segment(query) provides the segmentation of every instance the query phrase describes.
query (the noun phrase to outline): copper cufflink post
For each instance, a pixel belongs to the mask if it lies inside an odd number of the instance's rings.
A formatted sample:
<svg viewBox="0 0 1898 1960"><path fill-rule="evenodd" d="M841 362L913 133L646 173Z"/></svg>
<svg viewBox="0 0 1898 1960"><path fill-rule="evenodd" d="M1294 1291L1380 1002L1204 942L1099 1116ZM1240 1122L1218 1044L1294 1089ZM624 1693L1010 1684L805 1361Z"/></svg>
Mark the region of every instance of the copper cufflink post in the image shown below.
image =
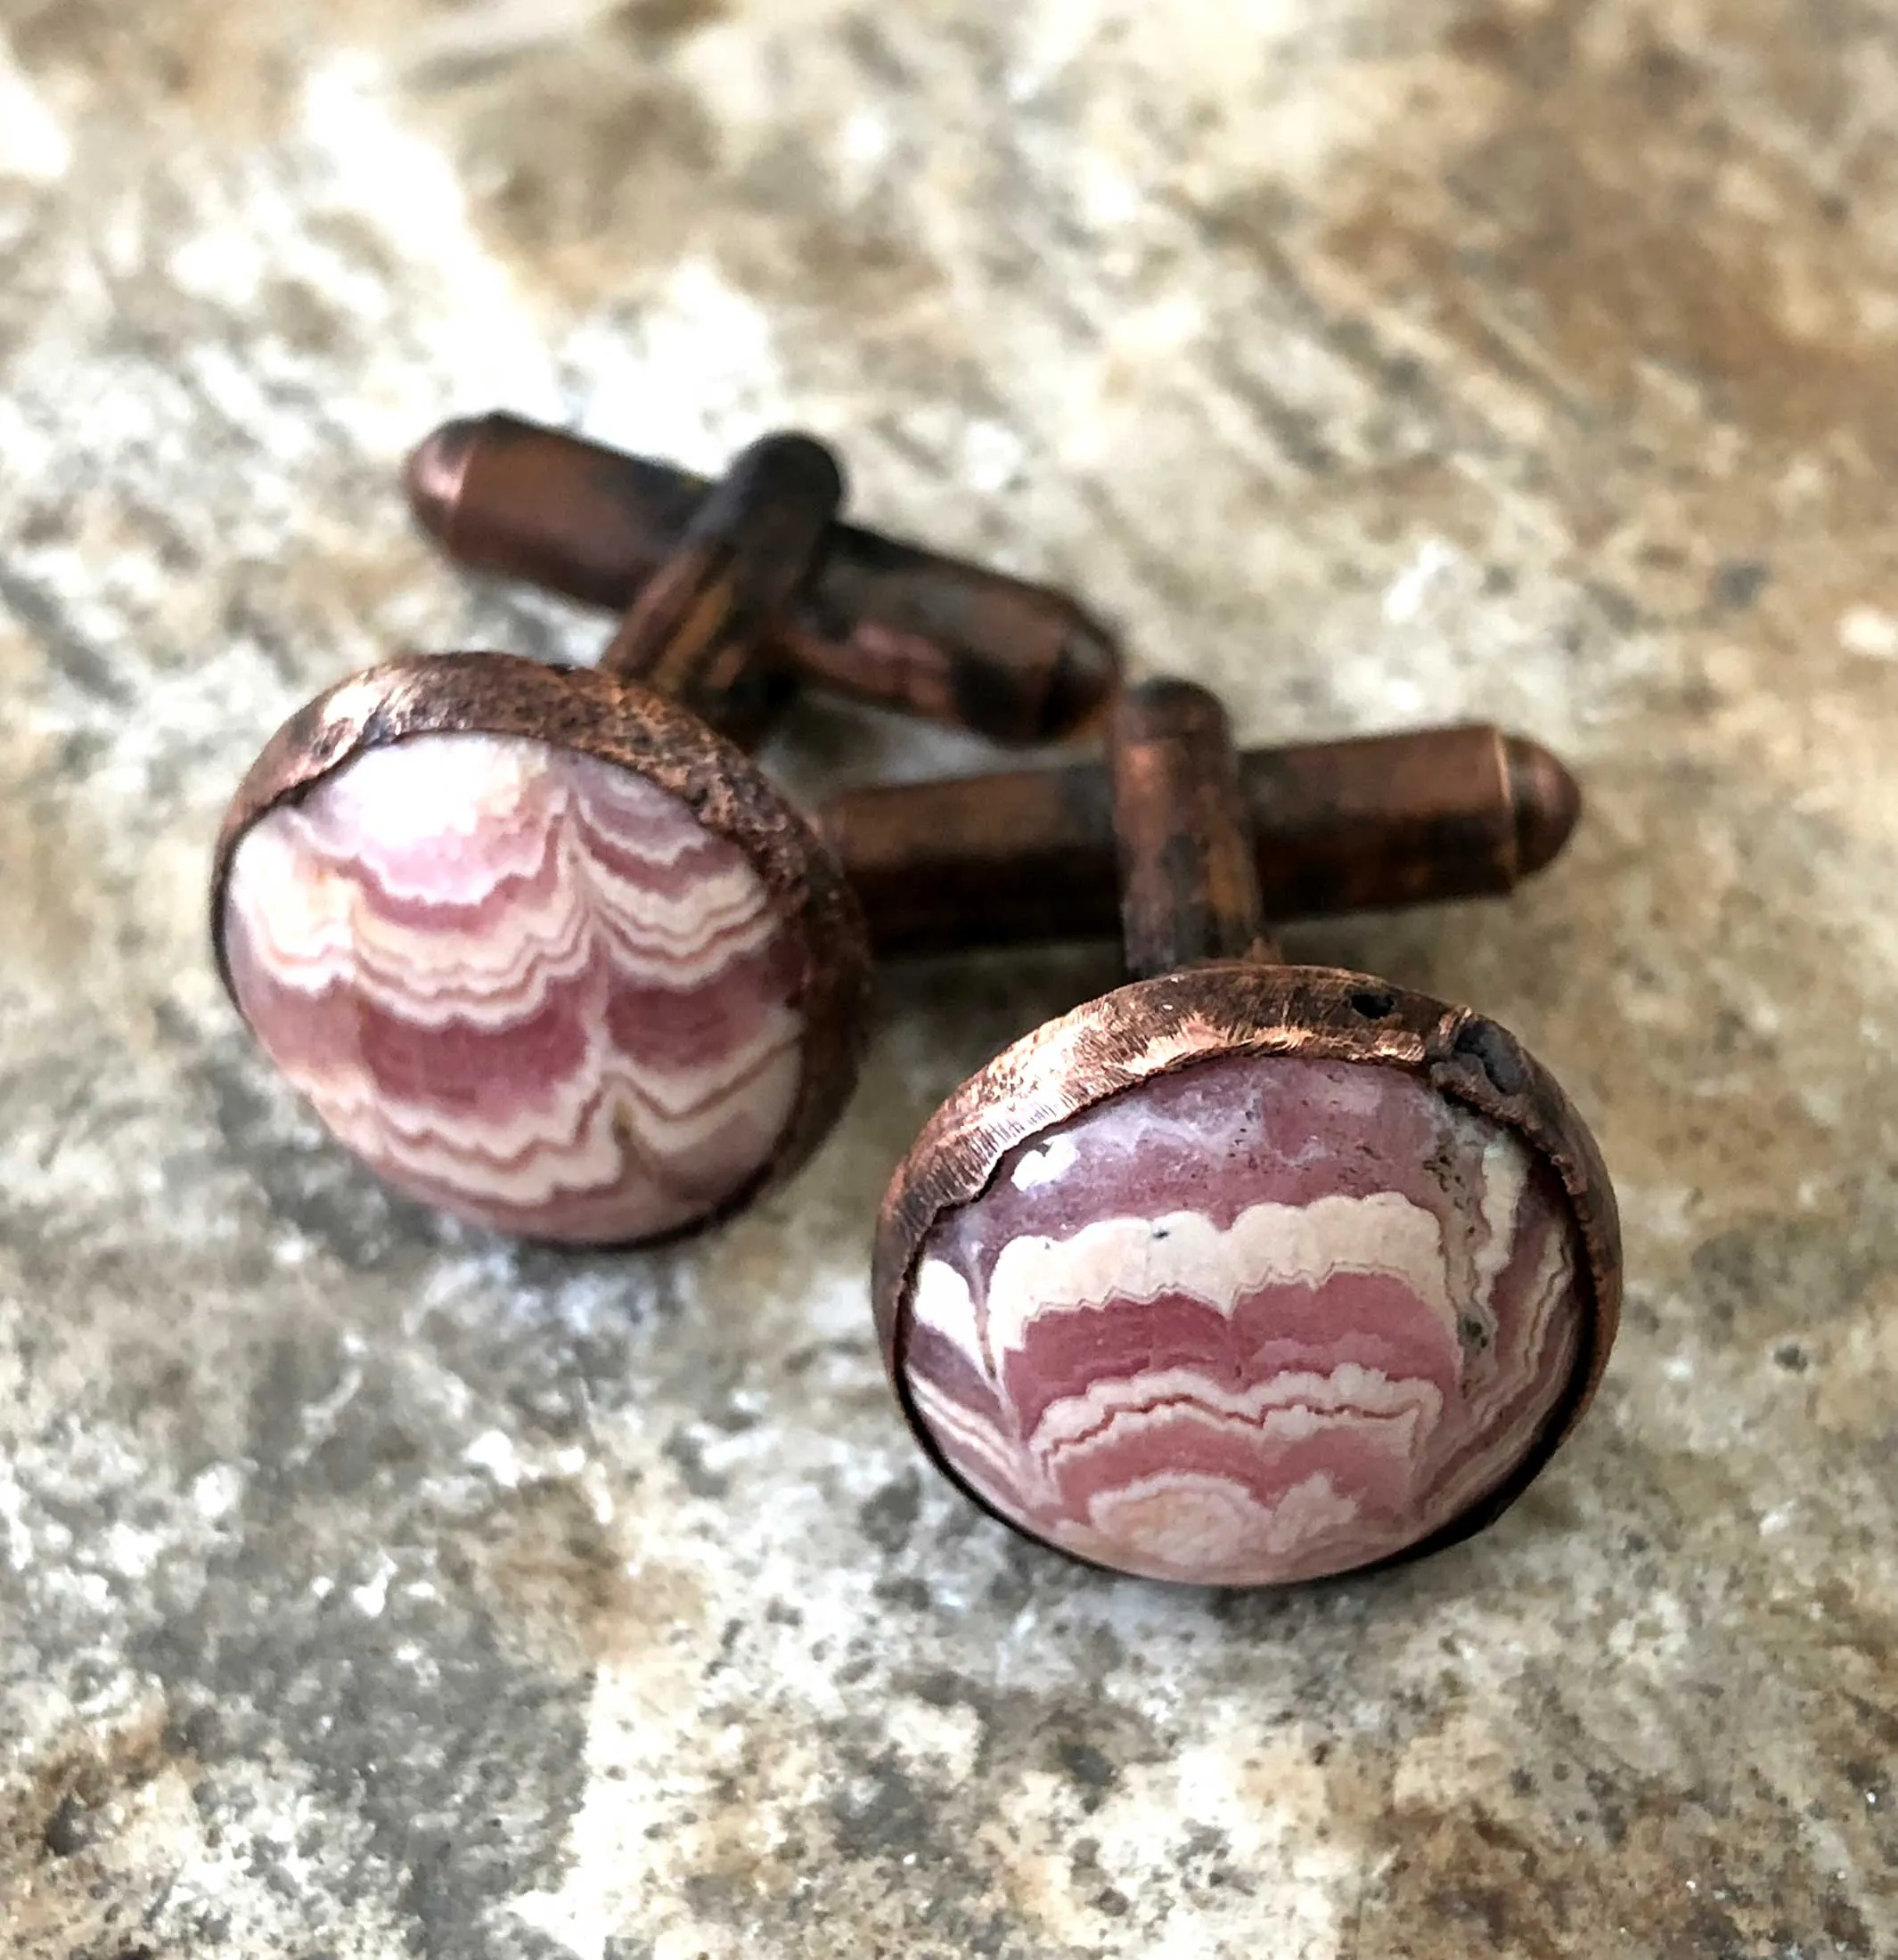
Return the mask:
<svg viewBox="0 0 1898 1960"><path fill-rule="evenodd" d="M775 627L772 644L799 679L906 713L963 726L1006 743L1030 743L1057 737L1099 718L1119 679L1113 639L1067 595L849 525L837 524L828 532L813 579ZM406 471L410 501L420 522L461 565L515 578L595 606L623 611L682 536L709 486L701 479L664 462L618 453L568 433L496 412L444 424L414 452Z"/></svg>
<svg viewBox="0 0 1898 1960"><path fill-rule="evenodd" d="M1276 965L1265 933L1243 785L1223 709L1202 689L1163 682L1130 690L1114 712L1110 764L1130 984L1035 1031L962 1085L931 1119L891 1181L877 1229L872 1290L886 1366L924 1451L976 1501L1030 1536L1091 1563L1142 1576L1225 1586L1288 1583L1413 1557L1462 1539L1501 1514L1543 1467L1584 1409L1604 1367L1619 1311L1620 1249L1614 1195L1592 1139L1552 1079L1502 1027L1481 1016L1355 973Z"/></svg>
<svg viewBox="0 0 1898 1960"><path fill-rule="evenodd" d="M1253 750L1239 757L1239 794L1263 900L1272 918L1291 919L1505 894L1560 853L1580 812L1575 780L1547 749L1520 737L1475 725ZM1057 940L1114 937L1120 929L1120 904L1111 772L1103 761L1088 760L970 778L861 788L833 796L815 813L863 907L877 956L891 958Z"/></svg>

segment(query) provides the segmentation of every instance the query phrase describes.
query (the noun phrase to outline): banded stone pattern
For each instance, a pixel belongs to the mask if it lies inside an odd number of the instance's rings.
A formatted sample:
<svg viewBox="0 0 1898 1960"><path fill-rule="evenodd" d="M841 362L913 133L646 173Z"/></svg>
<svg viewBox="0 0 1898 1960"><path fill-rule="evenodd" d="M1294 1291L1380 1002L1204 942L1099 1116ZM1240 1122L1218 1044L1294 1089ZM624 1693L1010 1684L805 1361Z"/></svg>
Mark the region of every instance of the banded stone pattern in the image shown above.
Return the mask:
<svg viewBox="0 0 1898 1960"><path fill-rule="evenodd" d="M1518 1467L1561 1399L1582 1341L1586 1280L1575 1222L1559 1183L1515 1135L1395 1068L1249 1055L1216 1058L1126 1090L1047 1131L1004 1157L982 1196L940 1218L921 1247L897 1352L912 1407L949 1466L995 1510L1036 1537L1117 1571L1182 1582L1260 1586L1337 1574L1403 1551L1455 1518Z"/></svg>
<svg viewBox="0 0 1898 1960"><path fill-rule="evenodd" d="M705 830L684 804L628 770L528 739L442 733L371 749L250 828L235 852L226 888L224 943L238 1004L266 1049L339 1139L401 1191L486 1226L548 1240L603 1244L643 1238L691 1223L733 1195L766 1164L792 1111L801 1074L802 935L778 917L758 873L738 846Z"/></svg>

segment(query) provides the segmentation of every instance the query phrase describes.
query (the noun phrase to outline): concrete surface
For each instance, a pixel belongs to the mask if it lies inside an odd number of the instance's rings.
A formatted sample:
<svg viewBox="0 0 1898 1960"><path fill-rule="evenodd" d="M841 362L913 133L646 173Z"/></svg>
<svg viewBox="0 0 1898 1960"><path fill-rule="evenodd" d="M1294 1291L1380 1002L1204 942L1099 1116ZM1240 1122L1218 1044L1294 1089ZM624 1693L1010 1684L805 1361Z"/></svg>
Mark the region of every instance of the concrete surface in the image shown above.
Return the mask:
<svg viewBox="0 0 1898 1960"><path fill-rule="evenodd" d="M1898 6L1869 0L1208 0L1193 6L862 0L0 0L0 1890L12 1956L685 1959L696 1956L1853 1957L1898 1953L1898 1173L1894 1169L1898 827ZM392 486L399 452L438 415L503 403L709 465L766 421L795 417L846 443L865 512L1081 584L1141 657L1222 684L1248 736L1490 715L1552 742L1583 771L1592 809L1570 857L1515 903L1300 931L1294 946L1476 1002L1522 1033L1595 1118L1626 1205L1632 1311L1603 1402L1536 1495L1487 1539L1419 1571L1283 1597L1204 1598L1085 1575L1012 1541L921 1474L886 1398L869 1337L863 1248L885 1175L935 1099L1009 1037L1111 977L1108 950L890 975L866 1092L814 1169L721 1238L659 1258L526 1255L393 1203L329 1148L269 1078L213 984L200 890L218 810L259 739L304 695L393 643L586 649L598 625L448 574L409 535ZM828 712L793 731L802 780L969 762L969 752Z"/></svg>

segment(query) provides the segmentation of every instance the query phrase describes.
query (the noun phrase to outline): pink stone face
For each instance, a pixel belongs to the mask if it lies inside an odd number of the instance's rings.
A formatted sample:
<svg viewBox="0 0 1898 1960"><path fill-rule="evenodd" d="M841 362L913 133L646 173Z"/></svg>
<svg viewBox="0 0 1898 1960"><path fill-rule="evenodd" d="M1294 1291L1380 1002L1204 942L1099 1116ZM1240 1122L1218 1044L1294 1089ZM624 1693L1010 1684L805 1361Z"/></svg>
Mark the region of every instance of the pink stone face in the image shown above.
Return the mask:
<svg viewBox="0 0 1898 1960"><path fill-rule="evenodd" d="M425 736L370 750L252 826L235 850L226 889L224 942L238 1003L264 1047L337 1137L394 1186L425 1202L504 1231L557 1241L607 1243L646 1237L692 1222L733 1195L765 1165L791 1114L801 1078L803 948L742 851L706 830L684 804L629 771L530 740L460 734Z"/></svg>
<svg viewBox="0 0 1898 1960"><path fill-rule="evenodd" d="M913 1409L948 1464L997 1511L1035 1536L1109 1568L1151 1578L1226 1586L1292 1582L1357 1569L1417 1544L1496 1489L1521 1462L1561 1399L1581 1343L1587 1280L1572 1211L1552 1173L1514 1134L1393 1067L1238 1055L1207 1061L1119 1093L1010 1152L981 1196L941 1218L921 1246L898 1355Z"/></svg>

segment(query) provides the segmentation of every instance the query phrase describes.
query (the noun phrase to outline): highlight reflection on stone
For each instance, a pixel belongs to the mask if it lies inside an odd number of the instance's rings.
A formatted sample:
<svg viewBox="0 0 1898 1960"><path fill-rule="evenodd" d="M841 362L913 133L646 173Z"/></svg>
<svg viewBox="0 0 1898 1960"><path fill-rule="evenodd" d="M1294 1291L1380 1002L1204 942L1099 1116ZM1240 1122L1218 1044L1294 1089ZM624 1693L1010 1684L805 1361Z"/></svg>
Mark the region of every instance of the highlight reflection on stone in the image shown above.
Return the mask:
<svg viewBox="0 0 1898 1960"><path fill-rule="evenodd" d="M255 824L236 848L226 891L224 938L237 1000L264 1047L338 1138L404 1192L479 1222L534 1237L598 1244L644 1237L688 1224L732 1196L765 1165L792 1110L801 1075L803 948L741 850L703 829L685 804L627 770L530 740L453 733L425 736L370 750Z"/></svg>
<svg viewBox="0 0 1898 1960"><path fill-rule="evenodd" d="M1497 1488L1522 1461L1561 1398L1579 1347L1587 1284L1573 1214L1554 1174L1512 1133L1395 1068L1274 1057L1215 1058L1125 1091L1040 1134L1003 1158L984 1195L940 1219L921 1247L899 1353L912 1407L949 1465L999 1513L1059 1548L1130 1574L1192 1582L1256 1586L1351 1571L1415 1545Z"/></svg>

